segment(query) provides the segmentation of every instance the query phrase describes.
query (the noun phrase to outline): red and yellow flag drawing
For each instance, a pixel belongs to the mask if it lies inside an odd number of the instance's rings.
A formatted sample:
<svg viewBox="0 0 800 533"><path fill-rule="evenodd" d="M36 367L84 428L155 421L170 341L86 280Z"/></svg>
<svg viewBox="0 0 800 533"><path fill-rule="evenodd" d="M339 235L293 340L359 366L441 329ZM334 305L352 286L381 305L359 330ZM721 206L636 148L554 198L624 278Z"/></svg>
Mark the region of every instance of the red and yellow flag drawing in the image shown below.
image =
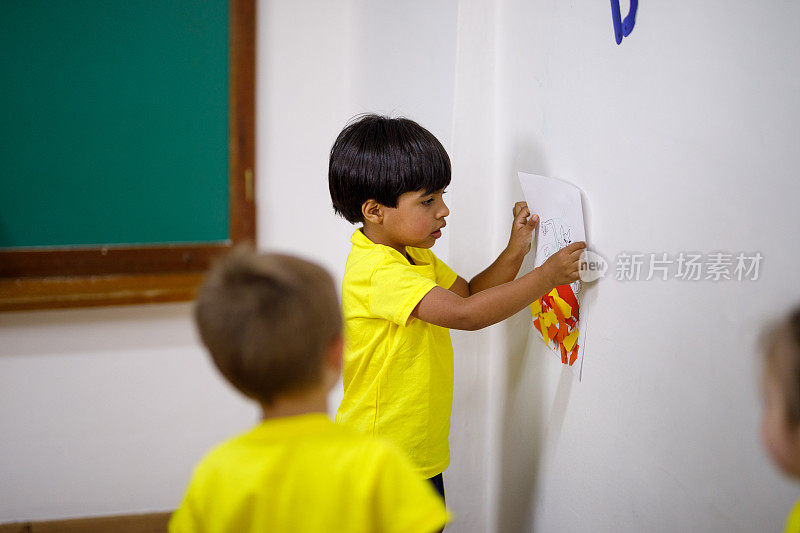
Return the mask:
<svg viewBox="0 0 800 533"><path fill-rule="evenodd" d="M533 316L533 323L535 327L541 334L545 343L560 352L562 363L571 366L575 363L579 352L578 337L579 305L576 297L570 285L562 285L555 288L548 294L541 297L530 306Z"/></svg>

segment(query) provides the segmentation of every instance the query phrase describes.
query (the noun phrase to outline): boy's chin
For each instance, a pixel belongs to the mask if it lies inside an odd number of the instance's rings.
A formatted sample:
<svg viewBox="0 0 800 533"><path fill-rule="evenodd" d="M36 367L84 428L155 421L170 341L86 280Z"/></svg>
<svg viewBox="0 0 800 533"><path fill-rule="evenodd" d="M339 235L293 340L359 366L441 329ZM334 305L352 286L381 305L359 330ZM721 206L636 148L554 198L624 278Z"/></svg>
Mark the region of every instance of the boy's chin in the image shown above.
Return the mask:
<svg viewBox="0 0 800 533"><path fill-rule="evenodd" d="M767 443L767 449L769 457L775 467L787 477L796 479L800 479L800 464L793 460L785 450L780 450L770 443Z"/></svg>
<svg viewBox="0 0 800 533"><path fill-rule="evenodd" d="M428 249L434 246L441 237L435 237L431 234L427 238L407 245L415 248Z"/></svg>

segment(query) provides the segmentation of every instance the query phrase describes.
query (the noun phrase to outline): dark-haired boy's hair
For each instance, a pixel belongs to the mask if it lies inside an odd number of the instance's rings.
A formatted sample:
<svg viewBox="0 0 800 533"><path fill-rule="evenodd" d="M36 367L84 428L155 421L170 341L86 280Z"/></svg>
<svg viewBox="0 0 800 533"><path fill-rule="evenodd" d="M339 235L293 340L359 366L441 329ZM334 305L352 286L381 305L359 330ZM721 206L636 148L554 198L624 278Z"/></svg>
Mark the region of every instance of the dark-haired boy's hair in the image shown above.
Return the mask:
<svg viewBox="0 0 800 533"><path fill-rule="evenodd" d="M202 340L222 374L242 393L266 405L282 394L301 390L320 381L324 354L333 341L342 331L342 321L337 293L332 278L323 267L293 256L277 254L257 254L241 244L211 270L198 294L194 314Z"/></svg>
<svg viewBox="0 0 800 533"><path fill-rule="evenodd" d="M387 207L396 207L399 196L406 192L422 190L429 194L444 188L450 183L451 175L450 160L444 148L434 135L412 120L405 118L391 118L367 113L358 117L344 128L332 146L329 163L329 187L334 211L352 223L363 222L362 204L370 198Z"/></svg>
<svg viewBox="0 0 800 533"><path fill-rule="evenodd" d="M767 330L762 337L763 344L766 348L766 355L768 362L776 372L784 397L787 418L786 422L793 426L800 426L800 307L796 307L788 316Z"/></svg>

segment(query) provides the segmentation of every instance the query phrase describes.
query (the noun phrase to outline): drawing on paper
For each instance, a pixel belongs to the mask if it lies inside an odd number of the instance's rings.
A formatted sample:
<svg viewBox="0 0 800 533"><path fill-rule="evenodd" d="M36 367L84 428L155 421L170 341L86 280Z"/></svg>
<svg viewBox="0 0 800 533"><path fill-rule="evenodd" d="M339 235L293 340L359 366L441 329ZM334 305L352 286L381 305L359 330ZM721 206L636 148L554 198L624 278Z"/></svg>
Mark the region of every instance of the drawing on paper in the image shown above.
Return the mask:
<svg viewBox="0 0 800 533"><path fill-rule="evenodd" d="M535 267L541 266L550 256L575 241L585 241L585 233L580 190L572 185L557 179L519 172L519 179L530 211L539 215L540 221L537 233ZM557 287L531 304L532 325L542 337L543 342L558 354L563 364L571 367L580 378L582 367L586 328L586 317L581 317L580 301L583 297L581 281Z"/></svg>
<svg viewBox="0 0 800 533"><path fill-rule="evenodd" d="M540 223L539 238L543 241L540 248L542 256L542 263L553 254L572 243L573 239L571 238L572 228L560 218L552 218ZM570 285L575 295L579 294L581 285L579 281L575 281Z"/></svg>

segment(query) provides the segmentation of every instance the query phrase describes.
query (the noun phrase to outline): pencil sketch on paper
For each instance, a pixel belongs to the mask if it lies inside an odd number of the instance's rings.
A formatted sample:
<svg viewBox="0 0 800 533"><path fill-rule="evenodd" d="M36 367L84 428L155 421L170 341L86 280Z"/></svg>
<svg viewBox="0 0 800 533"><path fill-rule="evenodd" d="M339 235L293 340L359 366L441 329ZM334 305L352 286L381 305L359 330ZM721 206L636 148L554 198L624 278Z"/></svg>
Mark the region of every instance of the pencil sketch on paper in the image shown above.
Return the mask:
<svg viewBox="0 0 800 533"><path fill-rule="evenodd" d="M565 222L563 218L560 217L556 218L552 218L540 223L539 232L539 238L542 242L540 248L544 263L551 255L568 246L574 242L571 237L572 233L572 227ZM581 284L579 280L571 283L571 288L576 295L580 292Z"/></svg>

